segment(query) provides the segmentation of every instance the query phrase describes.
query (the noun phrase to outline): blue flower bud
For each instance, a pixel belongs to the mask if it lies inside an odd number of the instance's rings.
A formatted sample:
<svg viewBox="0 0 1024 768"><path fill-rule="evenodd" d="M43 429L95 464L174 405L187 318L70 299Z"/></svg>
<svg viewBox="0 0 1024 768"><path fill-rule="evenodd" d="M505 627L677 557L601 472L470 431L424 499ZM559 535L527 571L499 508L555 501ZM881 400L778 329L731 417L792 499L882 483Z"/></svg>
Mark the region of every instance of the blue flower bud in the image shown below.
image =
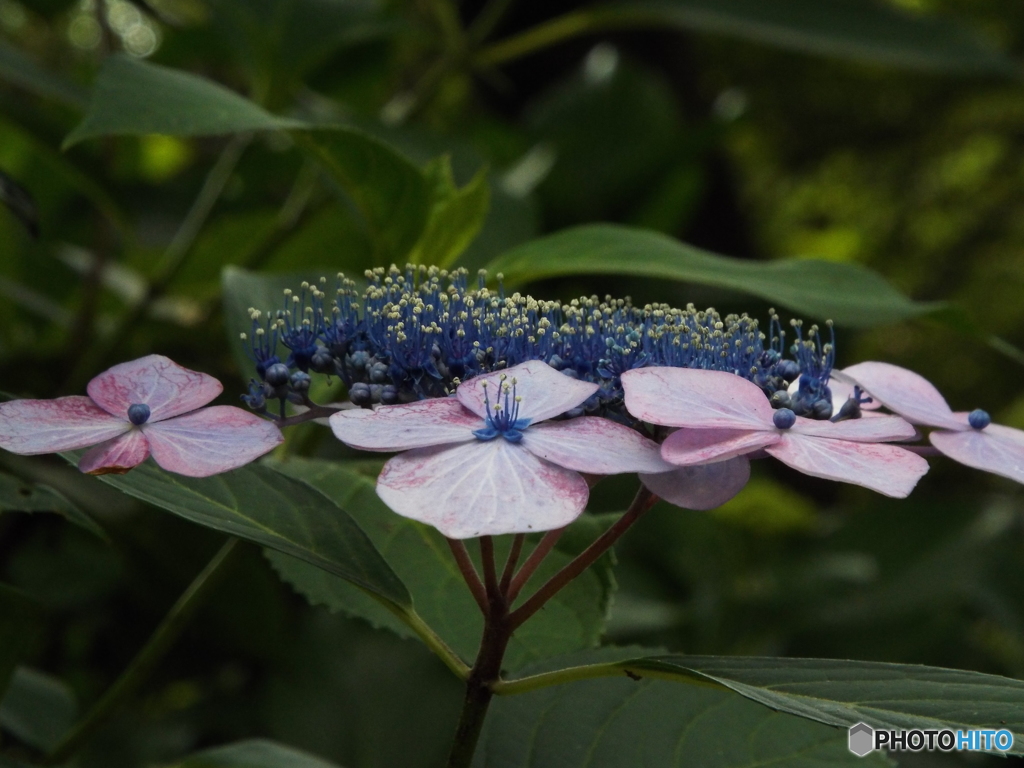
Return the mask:
<svg viewBox="0 0 1024 768"><path fill-rule="evenodd" d="M312 356L310 362L310 368L317 373L331 373L335 371L334 358L330 351L325 347L320 347Z"/></svg>
<svg viewBox="0 0 1024 768"><path fill-rule="evenodd" d="M127 413L129 421L134 425L139 426L147 422L151 414L151 410L149 406L145 404L140 404L136 403L129 406Z"/></svg>
<svg viewBox="0 0 1024 768"><path fill-rule="evenodd" d="M794 412L787 408L783 408L776 410L773 414L773 422L776 427L783 430L790 429L796 422L796 416Z"/></svg>
<svg viewBox="0 0 1024 768"><path fill-rule="evenodd" d="M374 362L367 367L367 372L371 383L382 384L388 381L388 366L381 362Z"/></svg>
<svg viewBox="0 0 1024 768"><path fill-rule="evenodd" d="M307 393L311 384L311 377L306 373L299 371L291 375L289 382L290 389L297 393Z"/></svg>
<svg viewBox="0 0 1024 768"><path fill-rule="evenodd" d="M380 400L382 404L390 405L398 402L399 397L397 388L389 384L388 385L384 385L381 391Z"/></svg>
<svg viewBox="0 0 1024 768"><path fill-rule="evenodd" d="M372 404L371 394L369 385L360 382L353 384L349 390L349 398L352 403L358 406L366 407Z"/></svg>
<svg viewBox="0 0 1024 768"><path fill-rule="evenodd" d="M991 417L987 412L981 409L974 409L968 416L968 421L971 427L976 430L981 430L987 427L991 422Z"/></svg>
<svg viewBox="0 0 1024 768"><path fill-rule="evenodd" d="M800 366L793 360L784 359L777 364L775 370L780 377L788 383L794 381L800 374Z"/></svg>
<svg viewBox="0 0 1024 768"><path fill-rule="evenodd" d="M819 420L826 420L831 418L833 407L830 399L821 399L814 403L811 410L811 418Z"/></svg>
<svg viewBox="0 0 1024 768"><path fill-rule="evenodd" d="M282 363L277 363L267 368L264 377L267 383L276 388L287 384L290 376L290 372L287 366Z"/></svg>
<svg viewBox="0 0 1024 768"><path fill-rule="evenodd" d="M774 392L770 399L771 406L776 409L784 408L787 409L792 409L792 399L789 393L784 390Z"/></svg>

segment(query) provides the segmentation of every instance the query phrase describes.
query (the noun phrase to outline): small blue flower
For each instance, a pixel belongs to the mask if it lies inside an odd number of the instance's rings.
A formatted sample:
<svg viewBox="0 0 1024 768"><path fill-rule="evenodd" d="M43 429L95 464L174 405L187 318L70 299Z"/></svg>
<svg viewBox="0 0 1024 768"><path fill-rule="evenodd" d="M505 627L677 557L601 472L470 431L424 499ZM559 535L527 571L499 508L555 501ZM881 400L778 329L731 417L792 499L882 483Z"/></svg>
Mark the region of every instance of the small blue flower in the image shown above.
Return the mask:
<svg viewBox="0 0 1024 768"><path fill-rule="evenodd" d="M486 380L481 383L484 390L486 413L486 427L472 433L479 439L485 441L493 439L499 435L510 442L517 443L523 439L523 430L530 425L530 420L518 418L521 400L516 393L517 380L513 378L509 384L506 376L502 375L499 379L500 392L494 406L490 403Z"/></svg>

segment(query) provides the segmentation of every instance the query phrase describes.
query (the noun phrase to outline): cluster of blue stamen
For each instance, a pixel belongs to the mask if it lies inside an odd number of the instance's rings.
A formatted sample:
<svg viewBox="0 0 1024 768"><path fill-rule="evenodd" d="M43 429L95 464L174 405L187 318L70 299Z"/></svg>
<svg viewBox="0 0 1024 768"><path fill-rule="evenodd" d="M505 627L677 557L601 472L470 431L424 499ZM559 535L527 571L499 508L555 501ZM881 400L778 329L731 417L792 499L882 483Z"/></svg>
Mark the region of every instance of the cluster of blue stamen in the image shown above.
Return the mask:
<svg viewBox="0 0 1024 768"><path fill-rule="evenodd" d="M486 381L480 383L484 390L486 417L486 426L472 433L479 439L485 441L491 440L500 435L510 442L516 443L522 440L523 435L522 431L529 425L529 419L519 419L520 399L516 393L516 381L514 377L509 384L506 376L502 375L499 380L499 392L492 408Z"/></svg>
<svg viewBox="0 0 1024 768"><path fill-rule="evenodd" d="M539 359L571 377L600 384L600 390L578 410L606 415L624 414L620 376L628 370L648 366L668 366L727 371L757 383L769 397L781 395L799 375L801 381L796 396L774 406L791 408L799 415L828 419L818 402L829 398L828 378L834 359L833 344L821 344L815 327L804 340L799 323L795 324L797 342L788 348L777 316L772 312L769 339L748 315L721 315L714 310L680 309L662 304L634 306L629 299L585 297L565 303L539 300L519 293L505 294L499 274L497 290L488 288L484 272L471 288L467 271L417 267L368 270L364 287L339 274L333 300L328 298L326 278L315 284L303 283L297 293L286 291L284 308L267 312L251 309L252 333L244 335L258 374L244 399L257 411L265 410L268 400L303 402L306 394L293 388L291 371L304 375L298 383L308 389L310 372L341 377L353 403L364 406L405 402L449 395L461 380ZM278 347L289 350L284 363ZM508 409L502 409L498 418L507 418Z"/></svg>

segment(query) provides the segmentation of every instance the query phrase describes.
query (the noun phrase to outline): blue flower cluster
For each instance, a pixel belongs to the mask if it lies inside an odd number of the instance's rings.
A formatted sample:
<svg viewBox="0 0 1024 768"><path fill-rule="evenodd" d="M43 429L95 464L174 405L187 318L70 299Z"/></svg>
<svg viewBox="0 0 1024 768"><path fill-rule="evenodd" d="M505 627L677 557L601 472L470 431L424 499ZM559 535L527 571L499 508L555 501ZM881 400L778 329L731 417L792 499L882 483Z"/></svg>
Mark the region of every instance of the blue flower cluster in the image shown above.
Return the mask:
<svg viewBox="0 0 1024 768"><path fill-rule="evenodd" d="M252 333L244 335L258 375L244 398L253 410L264 411L269 400L303 402L309 387L309 372L339 376L347 386L349 397L355 405L389 404L448 395L461 380L531 360L541 360L572 377L598 383L602 389L581 408L586 413L623 414L620 375L627 370L647 366L670 366L728 371L753 381L780 407L814 418L830 418L832 409L828 381L834 360L834 344L822 342L816 326L805 335L799 322L793 322L796 340L789 348L778 318L773 311L767 336L748 315L721 316L713 310L678 309L660 303L636 307L627 299L585 297L566 303L538 300L519 293L505 294L499 274L497 290L488 289L483 272L471 288L467 271L412 266L368 271L364 290L341 274L331 297L324 277L316 284L303 283L297 292L285 291L284 308L268 312L251 309ZM793 396L787 393L791 383L800 379Z"/></svg>

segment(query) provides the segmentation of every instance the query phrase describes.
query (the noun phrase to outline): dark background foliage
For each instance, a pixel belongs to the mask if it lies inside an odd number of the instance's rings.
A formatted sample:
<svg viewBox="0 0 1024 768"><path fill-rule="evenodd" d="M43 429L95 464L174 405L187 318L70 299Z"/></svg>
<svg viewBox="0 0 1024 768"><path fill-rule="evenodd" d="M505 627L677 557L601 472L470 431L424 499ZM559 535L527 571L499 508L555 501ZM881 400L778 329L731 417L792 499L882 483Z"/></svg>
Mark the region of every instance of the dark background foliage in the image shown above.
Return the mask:
<svg viewBox="0 0 1024 768"><path fill-rule="evenodd" d="M337 190L282 133L229 137L100 137L60 150L63 139L80 121L101 61L116 51L215 79L277 114L313 121L343 121L393 143L419 164L448 152L460 186L486 165L491 191L489 219L460 262L474 269L537 235L598 220L647 227L711 251L749 260L816 258L871 267L915 300L951 302L956 311L863 330L839 327L839 365L872 358L907 365L934 381L957 410L984 406L998 422L1024 428L1021 361L992 347L990 335L1024 347L1024 86L1011 72L936 71L787 49L770 37L761 42L656 24L579 36L473 74L446 52L453 23L472 25L484 4L212 0L0 0L0 194L9 206L0 219L0 390L42 398L74 393L111 362L158 352L224 381L223 403L235 403L251 371L239 369L221 302L221 268L232 264L263 272L356 273L385 261ZM932 664L1024 676L1024 502L1018 485L939 460L909 500L898 502L762 464L741 496L711 514L659 507L621 543L606 640L696 653L831 657ZM271 737L356 768L439 765L457 714L459 686L423 647L310 604L279 579L259 550L249 547L139 698L104 729L80 760L83 768L125 768L167 761L198 748L252 736ZM41 603L45 618L27 663L67 682L85 705L110 684L221 541L220 536L130 500L54 461L3 457L1 475L53 484L99 521L108 540L55 515L23 514L24 502L0 496L0 577ZM545 299L604 293L767 316L768 301L713 287L625 276L573 276L534 282L529 292ZM1010 0L891 0L908 14L947 17L955 29L975 31L1011 57L1024 46L1024 9ZM489 37L506 39L588 3L512 3ZM629 481L608 480L593 509L612 512L629 502ZM197 196L221 166L226 172L206 215L196 217ZM301 453L337 456L324 430L303 435ZM799 16L807 3L778 1Z"/></svg>

